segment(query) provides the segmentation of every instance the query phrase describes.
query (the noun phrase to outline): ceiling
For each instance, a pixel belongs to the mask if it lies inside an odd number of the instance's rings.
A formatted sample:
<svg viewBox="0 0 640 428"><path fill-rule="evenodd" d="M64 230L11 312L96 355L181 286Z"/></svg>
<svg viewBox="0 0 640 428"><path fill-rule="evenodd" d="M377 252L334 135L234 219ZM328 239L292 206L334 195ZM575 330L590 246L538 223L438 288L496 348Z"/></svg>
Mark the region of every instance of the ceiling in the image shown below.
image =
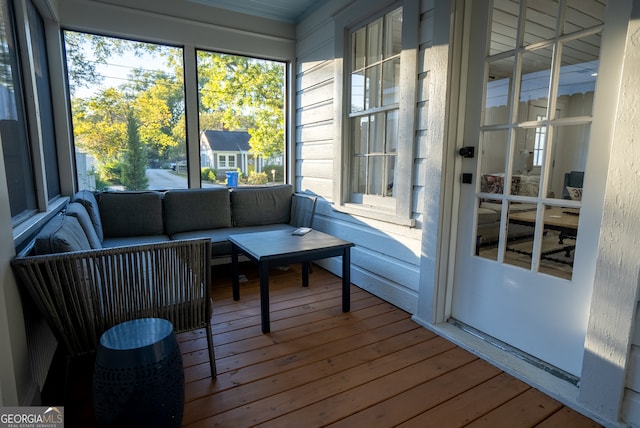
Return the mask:
<svg viewBox="0 0 640 428"><path fill-rule="evenodd" d="M203 4L255 16L279 21L294 24L298 23L308 13L316 8L326 0L191 0Z"/></svg>

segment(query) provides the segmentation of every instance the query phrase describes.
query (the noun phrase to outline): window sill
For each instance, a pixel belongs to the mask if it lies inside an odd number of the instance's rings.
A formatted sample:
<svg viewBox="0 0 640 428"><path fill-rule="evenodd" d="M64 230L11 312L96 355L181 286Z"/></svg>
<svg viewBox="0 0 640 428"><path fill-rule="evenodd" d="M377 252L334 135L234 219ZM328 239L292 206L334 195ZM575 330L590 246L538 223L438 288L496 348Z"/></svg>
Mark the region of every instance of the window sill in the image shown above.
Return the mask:
<svg viewBox="0 0 640 428"><path fill-rule="evenodd" d="M22 248L44 225L49 220L63 209L69 201L69 197L59 197L49 203L48 210L45 212L40 212L32 216L13 228L13 237L14 245L16 249Z"/></svg>
<svg viewBox="0 0 640 428"><path fill-rule="evenodd" d="M396 216L393 212L386 212L374 207L370 207L358 204L347 203L342 205L331 205L332 209L337 212L358 216L402 226L413 228L415 227L415 219Z"/></svg>

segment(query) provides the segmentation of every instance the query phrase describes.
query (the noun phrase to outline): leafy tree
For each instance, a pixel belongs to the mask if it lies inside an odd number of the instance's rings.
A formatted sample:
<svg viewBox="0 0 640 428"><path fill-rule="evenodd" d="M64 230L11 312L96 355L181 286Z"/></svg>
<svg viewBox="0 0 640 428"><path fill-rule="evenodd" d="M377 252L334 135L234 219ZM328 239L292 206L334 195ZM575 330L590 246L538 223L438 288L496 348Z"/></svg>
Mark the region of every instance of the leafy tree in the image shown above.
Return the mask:
<svg viewBox="0 0 640 428"><path fill-rule="evenodd" d="M146 149L140 139L138 130L139 124L131 110L127 117L127 145L122 164L122 182L126 190L143 190L148 188L148 180L146 176L147 158Z"/></svg>
<svg viewBox="0 0 640 428"><path fill-rule="evenodd" d="M284 150L284 66L279 63L240 56L199 52L198 59L201 110L210 114L217 113L224 124L220 128L234 130L247 129L251 136L250 144L252 153L268 158L282 154ZM249 115L252 120L248 127L242 128L240 119Z"/></svg>

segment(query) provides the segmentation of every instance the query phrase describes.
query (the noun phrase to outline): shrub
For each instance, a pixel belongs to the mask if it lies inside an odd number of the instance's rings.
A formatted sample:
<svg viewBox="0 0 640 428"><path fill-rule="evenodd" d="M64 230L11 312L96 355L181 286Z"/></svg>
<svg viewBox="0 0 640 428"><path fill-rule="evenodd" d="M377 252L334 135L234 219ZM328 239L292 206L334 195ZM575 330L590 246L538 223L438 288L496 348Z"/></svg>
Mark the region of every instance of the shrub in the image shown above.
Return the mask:
<svg viewBox="0 0 640 428"><path fill-rule="evenodd" d="M267 175L269 180L273 180L273 178L272 171L275 170L275 181L278 182L284 182L284 166L282 165L265 165L262 169Z"/></svg>
<svg viewBox="0 0 640 428"><path fill-rule="evenodd" d="M217 174L216 170L209 167L203 167L205 168L201 168L201 180L204 181L216 182L217 180Z"/></svg>
<svg viewBox="0 0 640 428"><path fill-rule="evenodd" d="M249 174L247 181L248 184L258 185L267 184L268 182L268 178L266 173L264 172L257 173L253 171L252 170Z"/></svg>

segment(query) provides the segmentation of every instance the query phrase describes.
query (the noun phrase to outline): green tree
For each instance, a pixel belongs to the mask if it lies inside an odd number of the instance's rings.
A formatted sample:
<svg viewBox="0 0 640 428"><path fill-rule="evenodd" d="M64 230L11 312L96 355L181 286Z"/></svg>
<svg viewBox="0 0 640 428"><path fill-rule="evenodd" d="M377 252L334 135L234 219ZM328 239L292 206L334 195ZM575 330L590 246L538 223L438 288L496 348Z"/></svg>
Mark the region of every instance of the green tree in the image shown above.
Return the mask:
<svg viewBox="0 0 640 428"><path fill-rule="evenodd" d="M127 141L126 150L123 157L122 166L122 183L126 190L144 190L148 188L148 180L146 176L147 160L146 148L140 139L138 122L131 110L127 116Z"/></svg>
<svg viewBox="0 0 640 428"><path fill-rule="evenodd" d="M239 56L204 52L198 52L198 64L201 111L210 114L219 114L223 129L237 130L246 129L251 135L250 144L252 153L267 158L281 155L284 150L284 65L280 63ZM243 118L248 116L252 118L247 127L243 127Z"/></svg>

